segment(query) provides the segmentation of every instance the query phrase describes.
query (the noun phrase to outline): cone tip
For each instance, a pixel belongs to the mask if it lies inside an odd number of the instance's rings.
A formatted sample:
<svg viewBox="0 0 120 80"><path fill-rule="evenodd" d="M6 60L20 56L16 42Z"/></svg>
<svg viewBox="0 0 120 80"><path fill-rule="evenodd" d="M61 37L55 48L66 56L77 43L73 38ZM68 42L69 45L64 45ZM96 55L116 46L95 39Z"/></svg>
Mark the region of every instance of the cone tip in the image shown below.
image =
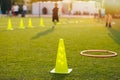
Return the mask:
<svg viewBox="0 0 120 80"><path fill-rule="evenodd" d="M63 41L62 37L61 39L60 37L60 41Z"/></svg>

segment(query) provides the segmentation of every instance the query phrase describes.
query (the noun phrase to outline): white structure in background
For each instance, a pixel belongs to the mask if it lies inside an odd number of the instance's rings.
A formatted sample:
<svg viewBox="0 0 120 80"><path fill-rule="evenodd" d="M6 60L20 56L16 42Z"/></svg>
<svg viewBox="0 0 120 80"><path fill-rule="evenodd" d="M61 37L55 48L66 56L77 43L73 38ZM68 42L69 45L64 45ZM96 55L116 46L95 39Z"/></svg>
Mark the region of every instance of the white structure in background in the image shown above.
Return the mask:
<svg viewBox="0 0 120 80"><path fill-rule="evenodd" d="M42 12L43 7L46 7L47 9L47 14L52 14L52 10L54 7L54 3L56 2L52 2L48 1L49 2L36 2L32 4L32 14L35 15L39 15L40 14L41 16ZM58 2L58 6L61 14L61 11L62 3L60 2Z"/></svg>
<svg viewBox="0 0 120 80"><path fill-rule="evenodd" d="M72 4L72 14L76 14L74 13L79 12L82 14L86 13L93 14L95 13L96 7L96 2L94 1L86 1L88 2L84 1L73 1ZM52 10L54 6L54 3L56 2L52 2L48 1L49 2L36 2L32 4L32 14L35 15L39 15L40 14L41 16L43 7L46 7L47 9L47 14L50 15L52 14ZM69 10L66 10L70 8L69 7L71 2L69 1L61 1L56 3L58 3L59 11L59 13L62 14L62 8L65 8L65 11L68 11L66 12L67 14Z"/></svg>
<svg viewBox="0 0 120 80"><path fill-rule="evenodd" d="M94 14L96 8L95 1L90 1L86 2L82 1L75 1L77 2L73 2L72 12L73 14L77 12L81 12L79 13L84 14L86 13L87 15L87 13L92 14Z"/></svg>

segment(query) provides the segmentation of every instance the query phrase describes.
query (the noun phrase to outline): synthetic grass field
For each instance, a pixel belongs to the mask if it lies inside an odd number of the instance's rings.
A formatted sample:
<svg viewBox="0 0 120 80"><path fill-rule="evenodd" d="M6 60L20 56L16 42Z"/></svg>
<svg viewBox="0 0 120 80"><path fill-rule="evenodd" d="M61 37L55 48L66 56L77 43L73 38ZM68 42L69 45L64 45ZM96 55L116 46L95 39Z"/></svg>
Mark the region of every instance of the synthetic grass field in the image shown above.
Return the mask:
<svg viewBox="0 0 120 80"><path fill-rule="evenodd" d="M120 20L118 19L114 19L112 20L116 23L112 26L111 30L110 28L106 28L105 25L104 21L98 21L94 19L90 18L60 18L60 23L56 25L56 26L53 30L51 27L52 25L51 18L43 18L44 23L46 27L39 27L39 18L32 18L34 28L28 28L21 30L19 27L20 18L11 18L12 23L14 30L12 31L8 31L7 28L7 24L8 18L6 17L1 17L0 20L0 80L120 80L120 55L119 57L120 51ZM68 63L68 67L73 69L73 70L70 74L66 75L54 74L50 74L50 72L55 66L56 59L59 40L59 39L63 37L66 50L67 61ZM80 52L84 50L88 50L89 49L101 49L114 51L118 53L118 57L106 58L94 58L82 56L81 57ZM28 18L23 18L26 28L28 22Z"/></svg>

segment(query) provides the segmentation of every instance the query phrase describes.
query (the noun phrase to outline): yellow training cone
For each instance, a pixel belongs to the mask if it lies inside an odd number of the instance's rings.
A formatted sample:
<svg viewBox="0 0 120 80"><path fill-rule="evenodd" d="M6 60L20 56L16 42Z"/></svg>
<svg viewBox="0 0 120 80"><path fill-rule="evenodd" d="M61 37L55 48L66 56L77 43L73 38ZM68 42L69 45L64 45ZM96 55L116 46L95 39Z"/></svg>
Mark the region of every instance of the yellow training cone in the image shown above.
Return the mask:
<svg viewBox="0 0 120 80"><path fill-rule="evenodd" d="M44 27L44 23L42 18L40 18L40 26L43 27Z"/></svg>
<svg viewBox="0 0 120 80"><path fill-rule="evenodd" d="M28 26L29 28L33 28L32 23L31 17L30 19L29 17Z"/></svg>
<svg viewBox="0 0 120 80"><path fill-rule="evenodd" d="M64 41L65 40L61 39L60 38L59 43L57 55L55 68L51 71L49 72L52 73L56 73L65 74L69 74L72 70L73 69L68 69L68 67L67 62L65 49L64 45Z"/></svg>
<svg viewBox="0 0 120 80"><path fill-rule="evenodd" d="M7 30L13 30L11 20L9 17L8 22L8 26Z"/></svg>
<svg viewBox="0 0 120 80"><path fill-rule="evenodd" d="M25 29L22 17L20 20L20 29Z"/></svg>

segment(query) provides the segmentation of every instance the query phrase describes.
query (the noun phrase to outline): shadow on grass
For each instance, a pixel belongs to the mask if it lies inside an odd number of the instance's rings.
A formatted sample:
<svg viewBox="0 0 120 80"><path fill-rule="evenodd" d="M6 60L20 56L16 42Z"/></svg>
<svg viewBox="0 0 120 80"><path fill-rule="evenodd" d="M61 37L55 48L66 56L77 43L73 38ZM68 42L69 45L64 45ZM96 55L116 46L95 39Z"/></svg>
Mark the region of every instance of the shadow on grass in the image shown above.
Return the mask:
<svg viewBox="0 0 120 80"><path fill-rule="evenodd" d="M39 33L35 36L31 38L33 39L36 39L42 36L46 35L50 33L55 29L53 28L51 28L47 30Z"/></svg>
<svg viewBox="0 0 120 80"><path fill-rule="evenodd" d="M111 29L110 27L109 32L110 30L109 36L113 38L116 43L120 45L120 31L119 30Z"/></svg>
<svg viewBox="0 0 120 80"><path fill-rule="evenodd" d="M51 80L65 80L65 77L68 75L66 74L53 74Z"/></svg>
<svg viewBox="0 0 120 80"><path fill-rule="evenodd" d="M10 30L0 30L0 32L3 32L8 31Z"/></svg>

